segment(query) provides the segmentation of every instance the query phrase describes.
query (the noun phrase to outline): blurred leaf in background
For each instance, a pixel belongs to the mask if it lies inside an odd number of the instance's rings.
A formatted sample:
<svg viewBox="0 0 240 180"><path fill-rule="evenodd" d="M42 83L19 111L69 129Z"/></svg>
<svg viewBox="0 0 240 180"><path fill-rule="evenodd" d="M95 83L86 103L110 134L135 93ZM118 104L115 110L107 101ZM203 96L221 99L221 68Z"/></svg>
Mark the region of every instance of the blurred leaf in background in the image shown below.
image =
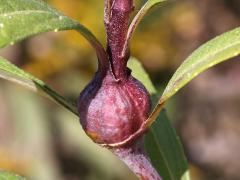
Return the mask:
<svg viewBox="0 0 240 180"><path fill-rule="evenodd" d="M25 178L19 176L5 171L1 171L0 169L0 179L5 180L25 180Z"/></svg>

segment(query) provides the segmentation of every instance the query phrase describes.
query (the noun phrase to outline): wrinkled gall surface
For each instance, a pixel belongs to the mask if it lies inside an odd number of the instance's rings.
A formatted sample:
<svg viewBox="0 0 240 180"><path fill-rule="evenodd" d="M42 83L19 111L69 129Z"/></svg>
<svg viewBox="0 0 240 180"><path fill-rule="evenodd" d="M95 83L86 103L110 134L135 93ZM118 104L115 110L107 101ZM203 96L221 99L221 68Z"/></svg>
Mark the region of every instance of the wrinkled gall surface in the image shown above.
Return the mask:
<svg viewBox="0 0 240 180"><path fill-rule="evenodd" d="M99 72L97 72L94 78L81 94L78 101L78 109L80 116L80 120L83 127L86 132L95 142L108 144L113 143L117 143L123 141L139 129L143 122L147 119L150 109L150 102L149 95L143 85L129 74L128 77L121 80L116 80L112 73L109 70L105 75Z"/></svg>

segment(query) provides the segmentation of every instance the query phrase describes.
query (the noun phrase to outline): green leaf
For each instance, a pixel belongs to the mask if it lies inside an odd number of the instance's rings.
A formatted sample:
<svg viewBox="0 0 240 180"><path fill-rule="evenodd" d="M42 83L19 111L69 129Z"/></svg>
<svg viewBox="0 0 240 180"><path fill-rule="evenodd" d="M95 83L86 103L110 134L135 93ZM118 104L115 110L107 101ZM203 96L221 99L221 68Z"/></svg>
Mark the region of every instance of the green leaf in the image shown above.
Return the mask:
<svg viewBox="0 0 240 180"><path fill-rule="evenodd" d="M145 136L145 148L150 158L152 163L163 178L169 180L188 180L190 179L187 162L185 157L181 143L175 131L171 126L169 119L168 119L165 111L161 111L161 112L157 119L148 132Z"/></svg>
<svg viewBox="0 0 240 180"><path fill-rule="evenodd" d="M10 44L13 44L30 36L45 32L52 31L69 30L74 29L81 33L93 46L96 50L99 57L105 56L105 50L99 42L91 32L86 28L82 25L68 17L62 14L50 6L46 3L40 0L0 0L0 47L4 47Z"/></svg>
<svg viewBox="0 0 240 180"><path fill-rule="evenodd" d="M25 72L1 57L0 58L0 78L2 78L19 84L26 87L31 90L37 92L41 93L45 95L59 104L63 106L72 112L77 115L77 111L76 104L69 101L57 93L49 87L42 81L38 79L30 74L26 72Z"/></svg>
<svg viewBox="0 0 240 180"><path fill-rule="evenodd" d="M0 180L27 180L25 178L21 177L18 175L16 175L12 173L1 170L0 171Z"/></svg>
<svg viewBox="0 0 240 180"><path fill-rule="evenodd" d="M152 7L161 3L165 1L168 1L166 0L148 0L144 6L145 6L144 9L145 7L145 11L147 11L152 8Z"/></svg>
<svg viewBox="0 0 240 180"><path fill-rule="evenodd" d="M150 158L152 163L159 173L161 177L165 180L190 180L187 162L185 157L181 143L175 131L166 115L164 110L158 117L156 122L151 126L148 132L145 136L145 148ZM133 76L142 82L152 95L154 97L152 101L157 101L157 99L154 95L156 91L148 75L140 63L137 59L132 57L127 65L132 69Z"/></svg>
<svg viewBox="0 0 240 180"><path fill-rule="evenodd" d="M167 86L161 98L161 101L165 101L175 94L176 92L190 81L199 74L209 68L219 63L229 59L236 56L240 54L240 27L225 33L209 41L200 47L191 54L181 65L174 74Z"/></svg>
<svg viewBox="0 0 240 180"><path fill-rule="evenodd" d="M156 92L156 90L150 79L148 75L144 69L142 65L136 58L132 57L131 57L128 62L128 66L131 70L132 68L132 75L137 79L142 82L150 94L155 94Z"/></svg>
<svg viewBox="0 0 240 180"><path fill-rule="evenodd" d="M166 0L148 0L142 7L138 13L136 15L132 21L129 28L128 33L128 38L131 38L131 36L134 32L137 26L140 22L142 19L150 9L156 5L157 5L163 2L168 1Z"/></svg>
<svg viewBox="0 0 240 180"><path fill-rule="evenodd" d="M215 65L219 63L230 59L239 55L240 51L240 27L225 33L209 41L201 46L192 53L180 66L174 74L170 80L162 95L162 96L149 117L147 123L149 126L155 121L165 102L191 80L202 72Z"/></svg>
<svg viewBox="0 0 240 180"><path fill-rule="evenodd" d="M138 13L136 14L131 23L129 27L126 40L124 46L122 54L123 56L126 52L128 47L129 42L131 39L138 25L149 10L156 5L157 5L165 1L168 1L166 0L148 0L142 7Z"/></svg>

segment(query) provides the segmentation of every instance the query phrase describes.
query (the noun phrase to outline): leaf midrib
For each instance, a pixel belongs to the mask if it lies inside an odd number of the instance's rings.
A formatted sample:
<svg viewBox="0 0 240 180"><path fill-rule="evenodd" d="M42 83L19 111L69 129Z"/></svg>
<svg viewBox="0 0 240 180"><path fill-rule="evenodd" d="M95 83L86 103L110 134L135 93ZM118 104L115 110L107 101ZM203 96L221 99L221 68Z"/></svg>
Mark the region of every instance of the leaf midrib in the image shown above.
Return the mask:
<svg viewBox="0 0 240 180"><path fill-rule="evenodd" d="M172 82L169 87L170 88L169 90L168 90L162 94L165 94L169 93L172 88L171 89L170 87L172 86L174 88L178 85L175 85L174 87L174 82L179 81L177 80L182 78L180 77L182 77L189 71L185 70L179 77L177 73L176 76L175 74L176 78L172 79ZM226 51L227 49L232 48L236 46L240 45L240 42L236 42L238 43L235 43L225 47L225 48L222 49L217 51L217 52L210 56L214 57L221 53L223 52L221 51ZM207 61L208 58L209 60L209 56L205 56L205 57L201 59L203 59L202 62ZM196 69L196 65L197 67L199 63L197 63L192 66L194 67L189 69ZM185 62L189 59L190 59L193 57L189 57ZM165 95L161 96L163 97ZM198 62L200 62L199 60Z"/></svg>
<svg viewBox="0 0 240 180"><path fill-rule="evenodd" d="M41 10L21 10L19 11L8 12L6 13L0 14L0 17L8 18L8 16L20 15L25 14L23 15L27 14L34 13L39 13L39 14L43 13L48 14L52 14L58 16L58 14L52 12Z"/></svg>
<svg viewBox="0 0 240 180"><path fill-rule="evenodd" d="M28 79L24 79L23 77L19 77L15 76L17 77L12 77L9 75L6 74L11 74L11 73L2 69L0 69L0 78L6 79L12 81L12 82L16 82L16 83L20 84L24 85L23 84L29 88L30 89L34 91L36 91L36 89L33 85L28 82L32 81ZM5 73L4 74L2 73L1 72L1 71ZM17 78L22 78L21 80Z"/></svg>
<svg viewBox="0 0 240 180"><path fill-rule="evenodd" d="M240 42L237 41L237 42L228 46L227 46L224 48L220 50L216 51L216 53L214 53L211 55L210 56L213 57L214 57L219 54L223 53L223 51L225 51L230 48L234 48L232 47L236 46L240 44ZM209 55L208 57L207 55L203 58L201 59L203 59L202 62L208 61L206 60L209 59ZM199 63L201 61L197 61L199 62L195 64L194 63L193 68L189 68L192 69L196 69L196 67ZM187 70L186 70L181 74L186 74ZM193 58L191 57L187 58L189 59ZM177 79L179 79L178 77Z"/></svg>
<svg viewBox="0 0 240 180"><path fill-rule="evenodd" d="M167 168L169 172L169 176L170 176L172 180L174 180L174 177L171 172L171 169L170 169L168 161L164 158L165 157L164 154L161 149L161 145L159 144L157 136L154 131L151 131L155 140L155 141L160 153L161 153L162 158L163 157L163 161L164 161Z"/></svg>

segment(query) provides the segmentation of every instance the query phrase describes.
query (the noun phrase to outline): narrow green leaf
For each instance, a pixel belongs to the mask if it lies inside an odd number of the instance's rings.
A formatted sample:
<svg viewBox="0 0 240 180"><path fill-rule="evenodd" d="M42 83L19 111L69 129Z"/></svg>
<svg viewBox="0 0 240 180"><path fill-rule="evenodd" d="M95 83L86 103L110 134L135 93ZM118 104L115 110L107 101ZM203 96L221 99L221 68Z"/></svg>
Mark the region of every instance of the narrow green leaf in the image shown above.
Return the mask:
<svg viewBox="0 0 240 180"><path fill-rule="evenodd" d="M162 2L166 1L168 0L148 0L145 5L146 6L148 7L145 7L145 11L147 11L154 6L157 5Z"/></svg>
<svg viewBox="0 0 240 180"><path fill-rule="evenodd" d="M63 106L75 114L77 114L77 109L75 103L70 102L60 95L54 91L49 87L42 81L38 79L30 74L26 72L25 72L1 57L0 58L0 78L2 78L19 84L28 88L33 91L42 93L43 94L50 98L59 104Z"/></svg>
<svg viewBox="0 0 240 180"><path fill-rule="evenodd" d="M151 127L149 131L145 136L145 148L150 158L152 163L163 178L169 180L188 180L190 179L187 162L185 158L182 146L180 141L175 131L171 126L169 119L168 119L165 111L161 111L161 112L154 124Z"/></svg>
<svg viewBox="0 0 240 180"><path fill-rule="evenodd" d="M132 68L132 73L133 77L134 77L143 83L146 88L150 94L155 94L156 92L156 90L149 77L142 65L136 58L132 57L131 57L128 62L128 66L131 70Z"/></svg>
<svg viewBox="0 0 240 180"><path fill-rule="evenodd" d="M148 0L142 7L138 13L136 15L132 21L129 28L127 37L130 39L132 34L133 34L137 26L140 22L142 19L150 9L156 5L157 5L165 1L168 1L166 0Z"/></svg>
<svg viewBox="0 0 240 180"><path fill-rule="evenodd" d="M86 28L82 25L68 17L62 14L50 6L46 3L40 0L0 0L0 47L4 47L10 44L12 44L30 36L45 32L52 31L69 30L74 29L81 33L93 46L96 50L99 57L105 56L105 50L99 42L91 32Z"/></svg>
<svg viewBox="0 0 240 180"><path fill-rule="evenodd" d="M128 44L133 35L133 34L135 31L138 25L149 10L156 5L157 5L165 1L168 1L166 0L148 0L142 7L138 13L136 14L131 23L128 30L127 36L126 40L127 39L124 45L123 51L122 54L123 55L125 54L128 47Z"/></svg>
<svg viewBox="0 0 240 180"><path fill-rule="evenodd" d="M25 178L21 177L18 175L16 175L12 173L6 171L0 170L0 180L27 180Z"/></svg>
<svg viewBox="0 0 240 180"><path fill-rule="evenodd" d="M166 101L177 92L185 85L202 72L221 62L228 60L239 55L240 53L240 27L225 33L209 41L201 46L192 53L180 66L174 74L170 80L162 95L162 96L149 117L147 123L149 126L155 121L158 115Z"/></svg>
<svg viewBox="0 0 240 180"><path fill-rule="evenodd" d="M158 117L156 122L151 126L148 132L145 137L145 148L150 158L152 163L155 167L163 179L170 180L190 180L187 162L185 157L181 143L175 131L166 115L164 110ZM157 99L154 95L156 91L149 77L146 72L141 65L137 60L137 59L132 57L127 65L132 69L133 76L142 82L152 95L153 97L153 101L157 101Z"/></svg>
<svg viewBox="0 0 240 180"><path fill-rule="evenodd" d="M199 74L209 68L219 63L229 59L236 56L240 54L240 27L225 33L209 41L200 47L191 54L181 65L174 74L167 86L161 98L161 101L165 101L175 94L176 92L190 81Z"/></svg>

